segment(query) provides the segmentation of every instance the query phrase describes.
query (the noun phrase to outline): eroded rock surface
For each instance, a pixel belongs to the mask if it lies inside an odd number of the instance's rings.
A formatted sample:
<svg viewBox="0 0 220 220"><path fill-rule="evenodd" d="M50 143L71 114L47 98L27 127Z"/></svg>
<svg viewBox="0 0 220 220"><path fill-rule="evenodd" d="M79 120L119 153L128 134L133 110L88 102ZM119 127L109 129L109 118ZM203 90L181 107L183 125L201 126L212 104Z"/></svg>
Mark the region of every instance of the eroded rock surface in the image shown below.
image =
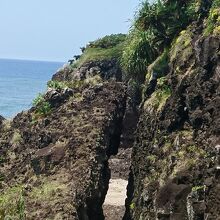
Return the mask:
<svg viewBox="0 0 220 220"><path fill-rule="evenodd" d="M111 78L115 78L118 82L122 80L122 71L119 65L119 61L118 60L114 58L115 59L97 60L91 61L83 63L82 65L77 68L73 69L69 68L68 66L62 69L55 74L52 79L55 80L63 81L64 80L69 81L79 79L85 79L89 77L92 77L98 74L104 79L106 80Z"/></svg>
<svg viewBox="0 0 220 220"><path fill-rule="evenodd" d="M120 57L123 53L123 43L118 54L114 54L115 48L110 47L111 57L104 49L99 47L91 54L96 55L83 60L84 54L75 62L62 68L55 74L47 92L37 99L34 107L17 115L12 121L6 120L0 116L0 219L30 219L103 220L159 220L218 220L220 215L220 61L219 14L218 2L215 1L216 7L209 11L209 18L206 18L209 9L200 4L210 5L211 1L196 1L187 9L190 14L192 8L202 7L203 13L185 29L160 45L160 39L150 44L153 58L149 56L148 70L139 77L138 72L125 74L120 66ZM126 210L124 204L127 181L128 179ZM168 26L164 33L171 31L175 26ZM212 18L216 23L211 25ZM134 51L137 57L141 55ZM210 28L214 29L207 34ZM185 5L184 0L180 5Z"/></svg>
<svg viewBox="0 0 220 220"><path fill-rule="evenodd" d="M167 77L162 80L158 79L156 90L147 98L143 104L132 154L132 163L128 189L127 210L124 219L147 219L151 220L156 219L171 219L175 220L188 219L192 220L199 219L219 219L220 213L220 206L219 185L220 181L219 164L219 152L217 149L220 143L220 69L220 61L219 57L220 43L220 38L216 36L204 37L201 31L201 27L191 26L182 34L173 46L170 52L170 72ZM181 48L186 40L185 46Z"/></svg>
<svg viewBox="0 0 220 220"><path fill-rule="evenodd" d="M70 92L60 92L61 95L49 92L47 100L55 103L52 107L51 111L48 115L41 117L36 117L35 108L17 115L12 122L5 123L5 126L1 129L0 140L0 151L5 161L0 161L1 165L0 169L1 185L1 198L5 199L0 208L0 219L3 219L10 214L15 217L19 216L18 206L22 209L23 200L25 205L24 212L27 219L103 219L102 206L108 187L108 183L110 176L110 172L108 166L108 157L112 154L117 152L120 139L122 123L125 107L126 99L125 88L122 83L113 81L109 82L104 82L94 86L86 85L79 90L78 93ZM57 106L54 97L57 97L63 100Z"/></svg>

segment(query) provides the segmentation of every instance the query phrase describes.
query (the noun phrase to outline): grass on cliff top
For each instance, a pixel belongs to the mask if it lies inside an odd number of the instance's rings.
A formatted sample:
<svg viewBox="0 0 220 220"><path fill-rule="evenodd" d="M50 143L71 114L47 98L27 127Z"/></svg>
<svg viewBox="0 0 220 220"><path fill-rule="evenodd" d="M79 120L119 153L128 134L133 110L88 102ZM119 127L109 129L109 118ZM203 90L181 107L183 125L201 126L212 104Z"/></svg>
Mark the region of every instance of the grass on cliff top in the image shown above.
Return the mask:
<svg viewBox="0 0 220 220"><path fill-rule="evenodd" d="M113 35L108 35L95 41L91 42L83 49L83 53L78 60L75 61L72 65L73 69L75 67L79 67L84 63L91 61L102 60L109 60L115 58L119 58L123 52L125 39L126 39L126 35L124 34L111 34Z"/></svg>
<svg viewBox="0 0 220 220"><path fill-rule="evenodd" d="M84 53L82 55L73 65L73 67L79 67L83 64L90 61L103 60L110 60L114 58L119 58L121 55L123 51L124 45L125 44L121 43L120 44L111 48L86 48Z"/></svg>

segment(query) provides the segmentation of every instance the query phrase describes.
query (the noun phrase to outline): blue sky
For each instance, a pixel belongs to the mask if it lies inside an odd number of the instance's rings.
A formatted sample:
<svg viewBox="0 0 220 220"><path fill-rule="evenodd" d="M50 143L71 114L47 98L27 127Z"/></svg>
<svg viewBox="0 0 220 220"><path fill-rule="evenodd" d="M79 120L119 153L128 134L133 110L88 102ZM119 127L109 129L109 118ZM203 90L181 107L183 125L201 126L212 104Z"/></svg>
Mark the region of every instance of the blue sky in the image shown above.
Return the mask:
<svg viewBox="0 0 220 220"><path fill-rule="evenodd" d="M126 33L130 25L129 19L133 18L134 13L140 2L139 0L0 0L0 26L1 30L0 43L0 58L11 58L22 59L39 60L66 61L74 55L80 52L79 47L83 46L88 42L111 33Z"/></svg>

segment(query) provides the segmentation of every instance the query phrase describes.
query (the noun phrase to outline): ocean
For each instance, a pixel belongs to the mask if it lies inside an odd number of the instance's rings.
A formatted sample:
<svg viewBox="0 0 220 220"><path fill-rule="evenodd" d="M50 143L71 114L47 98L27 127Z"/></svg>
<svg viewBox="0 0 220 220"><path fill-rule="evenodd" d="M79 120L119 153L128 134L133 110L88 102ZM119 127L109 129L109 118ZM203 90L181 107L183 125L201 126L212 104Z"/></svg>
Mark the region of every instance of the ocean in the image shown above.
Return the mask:
<svg viewBox="0 0 220 220"><path fill-rule="evenodd" d="M35 97L40 93L45 92L46 88L47 81L49 81L54 73L61 67L62 67L64 63L56 62L34 61L18 60L4 59L0 59L0 115L6 118L11 118L23 110L27 110L32 106L32 102Z"/></svg>

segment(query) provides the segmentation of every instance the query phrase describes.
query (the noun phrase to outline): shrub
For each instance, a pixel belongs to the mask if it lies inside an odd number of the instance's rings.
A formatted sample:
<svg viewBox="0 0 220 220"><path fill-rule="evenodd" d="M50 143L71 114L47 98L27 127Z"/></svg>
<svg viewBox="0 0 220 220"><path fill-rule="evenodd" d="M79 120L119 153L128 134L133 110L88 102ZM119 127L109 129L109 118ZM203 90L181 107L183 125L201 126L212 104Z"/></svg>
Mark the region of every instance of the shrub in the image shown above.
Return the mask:
<svg viewBox="0 0 220 220"><path fill-rule="evenodd" d="M33 101L33 105L36 109L35 108L35 113L40 116L44 116L48 115L51 111L51 106L49 102L45 100L44 96L41 94L39 94Z"/></svg>
<svg viewBox="0 0 220 220"><path fill-rule="evenodd" d="M158 0L151 4L150 5L149 1L145 1L141 4L141 8L137 13L135 17L133 27L132 25L131 31L125 42L125 48L122 57L122 66L125 72L131 75L130 76L143 79L143 76L146 72L147 66L155 60L166 48L170 48L170 46L174 38L178 35L181 30L185 28L194 20L199 18L202 5L201 1L190 0L186 1L172 0L162 1L164 0ZM167 54L165 53L162 58L166 58ZM165 68L166 63L161 63Z"/></svg>
<svg viewBox="0 0 220 220"><path fill-rule="evenodd" d="M63 82L51 80L50 82L49 80L47 84L48 88L52 88L58 90L63 89L67 87L65 83Z"/></svg>
<svg viewBox="0 0 220 220"><path fill-rule="evenodd" d="M132 211L135 207L135 203L134 202L130 204L130 208Z"/></svg>
<svg viewBox="0 0 220 220"><path fill-rule="evenodd" d="M87 46L83 51L84 51L80 58L78 59L74 62L70 66L72 69L77 68L83 65L84 63L92 61L103 60L110 60L112 59L121 57L122 52L124 48L124 42L126 38L126 35L122 34L114 34L116 35L112 35L106 36L95 41L89 43Z"/></svg>
<svg viewBox="0 0 220 220"><path fill-rule="evenodd" d="M150 37L150 32L146 31L141 31L133 29L127 39L124 51L123 52L121 60L121 65L124 71L127 75L128 77L132 77L142 81L144 80L144 73L145 73L147 69L147 65L149 65L155 58L156 52L150 43L151 41L150 42L151 35Z"/></svg>
<svg viewBox="0 0 220 220"><path fill-rule="evenodd" d="M108 35L95 41L89 43L87 47L88 48L103 48L105 49L114 47L121 43L125 41L126 35L124 34L111 34L113 35Z"/></svg>
<svg viewBox="0 0 220 220"><path fill-rule="evenodd" d="M33 100L33 105L36 106L40 105L43 101L45 101L43 94L39 93L37 97Z"/></svg>
<svg viewBox="0 0 220 220"><path fill-rule="evenodd" d="M84 63L92 61L103 60L110 60L115 58L117 59L121 57L122 52L124 48L124 44L122 43L110 48L91 48L89 47L85 49L85 51L78 60L74 62L71 66L73 68L77 68L83 65Z"/></svg>
<svg viewBox="0 0 220 220"><path fill-rule="evenodd" d="M195 186L192 188L192 192L195 192L200 190L204 190L205 189L205 185L201 186Z"/></svg>
<svg viewBox="0 0 220 220"><path fill-rule="evenodd" d="M155 3L151 4L147 1L143 2L141 8L135 19L135 28L142 30L149 30L154 34L154 38L152 39L154 44L158 44L159 48L163 49L164 47L169 45L174 37L191 22L199 17L195 14L198 11L199 3L195 2L195 0L182 1L176 0L171 0L165 1L157 0Z"/></svg>

